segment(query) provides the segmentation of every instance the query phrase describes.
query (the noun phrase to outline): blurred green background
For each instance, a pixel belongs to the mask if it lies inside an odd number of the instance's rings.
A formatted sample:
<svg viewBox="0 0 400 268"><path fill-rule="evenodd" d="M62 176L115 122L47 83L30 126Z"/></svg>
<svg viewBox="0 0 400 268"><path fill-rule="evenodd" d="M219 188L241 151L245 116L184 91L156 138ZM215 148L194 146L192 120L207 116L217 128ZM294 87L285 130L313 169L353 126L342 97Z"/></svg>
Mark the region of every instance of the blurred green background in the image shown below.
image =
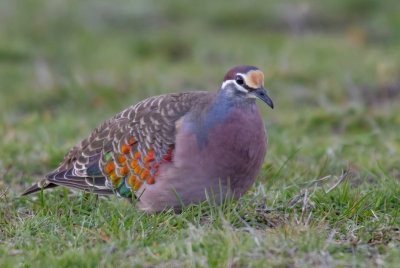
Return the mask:
<svg viewBox="0 0 400 268"><path fill-rule="evenodd" d="M12 197L57 165L68 150L101 123L126 107L152 95L193 90L217 91L224 75L232 66L248 64L259 67L265 73L265 85L276 106L273 111L259 102L269 135L270 145L265 164L259 178L266 191L285 192L288 186L329 175L338 176L345 170L349 171L349 185L365 193L373 193L377 189L391 192L392 199L386 202L398 211L399 202L400 124L400 6L399 0L273 1L188 1L168 0L164 1L46 0L1 0L0 5L0 189ZM382 177L393 179L397 184L380 185ZM382 219L389 213L382 209ZM391 232L392 239L400 234ZM399 216L393 221L399 225Z"/></svg>

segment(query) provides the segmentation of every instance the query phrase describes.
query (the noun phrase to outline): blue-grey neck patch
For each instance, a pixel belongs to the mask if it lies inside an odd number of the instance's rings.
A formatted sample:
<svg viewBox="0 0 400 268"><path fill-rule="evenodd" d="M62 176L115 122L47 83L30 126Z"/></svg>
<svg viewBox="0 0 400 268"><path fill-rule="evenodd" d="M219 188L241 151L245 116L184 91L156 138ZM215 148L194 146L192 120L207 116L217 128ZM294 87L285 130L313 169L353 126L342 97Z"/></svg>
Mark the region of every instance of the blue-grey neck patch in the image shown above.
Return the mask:
<svg viewBox="0 0 400 268"><path fill-rule="evenodd" d="M208 111L201 116L201 118L193 118L196 123L193 129L193 133L196 133L197 137L197 141L200 149L204 148L208 142L208 135L210 131L216 127L216 126L225 122L231 112L235 109L248 109L254 105L255 105L255 101L244 98L244 96L239 96L235 94L232 94L233 92L224 91L220 90L214 102L211 106Z"/></svg>

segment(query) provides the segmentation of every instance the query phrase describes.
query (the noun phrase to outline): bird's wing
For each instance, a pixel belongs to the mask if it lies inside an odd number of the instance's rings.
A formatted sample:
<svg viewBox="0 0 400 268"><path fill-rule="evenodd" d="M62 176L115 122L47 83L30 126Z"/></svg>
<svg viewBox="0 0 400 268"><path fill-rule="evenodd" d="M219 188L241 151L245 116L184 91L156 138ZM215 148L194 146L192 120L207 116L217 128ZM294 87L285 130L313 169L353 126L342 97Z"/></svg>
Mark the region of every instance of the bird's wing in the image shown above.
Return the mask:
<svg viewBox="0 0 400 268"><path fill-rule="evenodd" d="M144 100L128 108L105 122L92 132L90 136L72 148L61 163L59 167L48 175L47 180L37 183L41 187L51 187L55 185L62 185L100 194L110 194L115 192L124 197L131 197L132 190L137 190L145 183L151 184L155 183L160 165L167 161L171 161L175 143L176 129L176 122L188 112L195 103L211 93L205 92L189 92L156 96ZM33 192L31 188L27 190L26 194Z"/></svg>

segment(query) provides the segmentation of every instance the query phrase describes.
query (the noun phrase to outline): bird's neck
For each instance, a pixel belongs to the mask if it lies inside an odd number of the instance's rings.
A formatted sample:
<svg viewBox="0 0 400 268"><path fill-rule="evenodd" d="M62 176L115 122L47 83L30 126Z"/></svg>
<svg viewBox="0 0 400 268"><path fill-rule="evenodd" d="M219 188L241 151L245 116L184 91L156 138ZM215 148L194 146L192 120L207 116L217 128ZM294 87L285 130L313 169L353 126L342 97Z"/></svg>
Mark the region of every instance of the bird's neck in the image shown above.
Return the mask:
<svg viewBox="0 0 400 268"><path fill-rule="evenodd" d="M252 109L256 106L256 102L254 98L247 98L241 95L236 95L233 93L225 91L220 90L217 94L213 103L212 104L209 114L217 115L225 115L231 111L233 109L242 109L246 110L248 109Z"/></svg>
<svg viewBox="0 0 400 268"><path fill-rule="evenodd" d="M219 92L210 106L205 109L201 115L196 119L197 123L196 130L198 141L200 147L204 146L207 142L208 133L214 129L217 125L224 124L230 118L230 114L235 111L245 113L258 108L254 99L236 98L231 98L223 95L223 93Z"/></svg>

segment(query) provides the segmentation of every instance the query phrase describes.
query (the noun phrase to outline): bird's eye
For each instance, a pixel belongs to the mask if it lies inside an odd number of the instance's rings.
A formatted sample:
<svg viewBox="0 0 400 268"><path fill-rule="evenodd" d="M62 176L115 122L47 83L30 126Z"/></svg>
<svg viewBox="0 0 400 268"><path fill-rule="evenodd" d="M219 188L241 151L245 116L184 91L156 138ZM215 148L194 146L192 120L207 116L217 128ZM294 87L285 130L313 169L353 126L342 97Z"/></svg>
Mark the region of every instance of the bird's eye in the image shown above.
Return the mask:
<svg viewBox="0 0 400 268"><path fill-rule="evenodd" d="M237 84L239 85L243 85L244 84L244 80L243 77L239 76L235 76L237 77L235 79Z"/></svg>

